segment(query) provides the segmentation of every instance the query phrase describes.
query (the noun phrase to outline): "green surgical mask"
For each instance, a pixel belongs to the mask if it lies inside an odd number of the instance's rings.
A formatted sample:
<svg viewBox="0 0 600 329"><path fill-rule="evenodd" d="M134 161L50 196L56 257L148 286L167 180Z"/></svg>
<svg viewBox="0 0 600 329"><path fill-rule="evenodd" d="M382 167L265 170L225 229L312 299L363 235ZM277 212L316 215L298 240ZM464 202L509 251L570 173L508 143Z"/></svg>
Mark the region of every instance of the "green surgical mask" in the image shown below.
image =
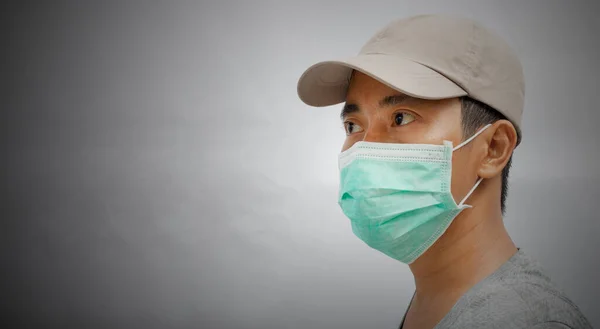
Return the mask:
<svg viewBox="0 0 600 329"><path fill-rule="evenodd" d="M472 140L491 125L487 125L467 140L453 149L451 141L444 141L443 145L378 143L360 141L339 155L340 180L339 203L345 215L350 219L354 234L371 247L406 264L412 263L437 241L449 226L452 221L462 210L471 206L464 203L480 183L480 178L468 194L457 205L451 193L452 153Z"/></svg>

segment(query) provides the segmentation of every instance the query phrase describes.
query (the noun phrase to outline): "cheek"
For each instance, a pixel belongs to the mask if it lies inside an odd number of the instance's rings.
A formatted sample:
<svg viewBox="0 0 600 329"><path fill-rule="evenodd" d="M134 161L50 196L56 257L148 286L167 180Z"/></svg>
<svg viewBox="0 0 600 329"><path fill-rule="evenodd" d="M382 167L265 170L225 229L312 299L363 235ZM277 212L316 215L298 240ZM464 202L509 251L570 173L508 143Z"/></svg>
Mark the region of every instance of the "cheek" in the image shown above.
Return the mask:
<svg viewBox="0 0 600 329"><path fill-rule="evenodd" d="M452 166L451 191L453 196L455 200L458 204L462 199L469 191L472 187L475 179L473 165L468 161L469 157L467 151L463 154L456 153L453 155Z"/></svg>

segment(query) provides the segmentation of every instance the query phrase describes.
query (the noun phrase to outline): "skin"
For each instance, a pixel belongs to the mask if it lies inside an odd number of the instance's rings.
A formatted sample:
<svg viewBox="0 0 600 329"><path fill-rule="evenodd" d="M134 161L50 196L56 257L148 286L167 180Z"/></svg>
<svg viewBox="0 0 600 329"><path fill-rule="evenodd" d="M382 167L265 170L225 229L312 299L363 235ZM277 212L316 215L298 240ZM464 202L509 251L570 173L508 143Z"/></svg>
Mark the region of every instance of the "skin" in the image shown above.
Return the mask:
<svg viewBox="0 0 600 329"><path fill-rule="evenodd" d="M509 236L502 221L501 204L501 173L516 146L517 136L514 126L508 120L499 120L466 145L453 153L452 166L451 191L456 202L460 202L480 177L484 179L466 203L474 207L463 210L437 242L409 266L414 276L416 292L406 316L404 328L432 328L446 315L461 296L477 283L491 274L517 252L517 248ZM342 149L346 150L358 141L365 141L387 143L442 144L444 140L452 141L455 146L470 136L463 136L461 122L461 104L458 98L439 100L425 100L409 97L357 71L352 76L346 97L346 105L342 115L347 136Z"/></svg>

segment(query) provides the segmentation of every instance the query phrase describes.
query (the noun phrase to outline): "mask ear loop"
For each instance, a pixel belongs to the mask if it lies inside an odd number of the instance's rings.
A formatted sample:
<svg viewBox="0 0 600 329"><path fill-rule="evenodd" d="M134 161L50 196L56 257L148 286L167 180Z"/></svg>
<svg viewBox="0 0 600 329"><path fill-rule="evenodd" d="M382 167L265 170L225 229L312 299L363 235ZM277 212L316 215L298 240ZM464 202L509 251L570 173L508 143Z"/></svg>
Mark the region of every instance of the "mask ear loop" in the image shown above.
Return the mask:
<svg viewBox="0 0 600 329"><path fill-rule="evenodd" d="M453 148L453 151L455 151L467 144L475 138L489 127L492 125L488 124L485 126L477 132L472 136L460 144ZM479 178L475 184L472 188L458 205L460 207L464 206L468 208L473 207L469 205L464 205L464 203L471 195L479 185L483 179L484 178Z"/></svg>
<svg viewBox="0 0 600 329"><path fill-rule="evenodd" d="M469 205L464 205L464 203L471 195L479 185L483 179L484 178L479 178L478 180L472 188L458 205L460 207L465 206L463 207L470 208L473 206Z"/></svg>
<svg viewBox="0 0 600 329"><path fill-rule="evenodd" d="M455 151L459 149L470 142L489 127L492 125L490 124L488 124L485 126L477 132L472 136L454 148L453 147L453 151Z"/></svg>

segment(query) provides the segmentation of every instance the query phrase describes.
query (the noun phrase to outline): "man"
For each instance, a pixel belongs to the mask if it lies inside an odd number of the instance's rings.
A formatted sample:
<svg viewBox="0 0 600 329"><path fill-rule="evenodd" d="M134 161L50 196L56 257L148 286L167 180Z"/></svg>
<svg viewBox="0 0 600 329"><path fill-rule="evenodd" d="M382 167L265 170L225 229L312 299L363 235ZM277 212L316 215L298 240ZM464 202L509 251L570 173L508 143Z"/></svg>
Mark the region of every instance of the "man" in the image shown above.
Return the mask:
<svg viewBox="0 0 600 329"><path fill-rule="evenodd" d="M420 328L592 328L575 304L549 280L540 267L515 245L506 231L503 221L512 153L521 140L521 122L524 100L524 79L520 62L508 45L497 35L471 20L439 15L422 15L392 22L370 39L357 56L343 60L322 62L309 67L298 82L298 96L309 106L326 106L346 102L341 114L347 137L339 157L340 175L339 205L351 222L353 232L369 246L409 265L415 279L416 290L400 326L405 329Z"/></svg>

